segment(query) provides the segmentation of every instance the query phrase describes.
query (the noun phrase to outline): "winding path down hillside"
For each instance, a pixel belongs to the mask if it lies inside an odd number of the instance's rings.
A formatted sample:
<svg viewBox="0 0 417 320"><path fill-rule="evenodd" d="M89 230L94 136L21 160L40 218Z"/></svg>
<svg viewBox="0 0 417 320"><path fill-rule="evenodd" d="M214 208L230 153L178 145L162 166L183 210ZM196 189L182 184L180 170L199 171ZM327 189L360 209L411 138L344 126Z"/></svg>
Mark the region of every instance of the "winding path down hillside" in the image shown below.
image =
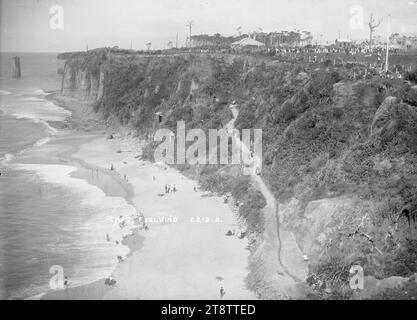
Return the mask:
<svg viewBox="0 0 417 320"><path fill-rule="evenodd" d="M250 172L253 183L263 195L267 203L263 210L265 221L264 241L267 242L267 247L271 248L276 253L276 257L275 261L266 260L267 265L266 268L273 274L277 274L278 278L276 278L278 284L279 290L283 296L297 296L295 286L306 279L307 275L307 264L303 259L303 254L296 242L295 236L292 233L280 226L279 208L276 199L260 176L256 174L256 167L261 168L262 159L257 158L257 155L254 155L254 164ZM233 119L225 126L228 130L234 129L234 125L239 113L235 105L231 104L230 109L233 115ZM250 151L246 145L234 134L237 146L241 146L242 156L250 156Z"/></svg>

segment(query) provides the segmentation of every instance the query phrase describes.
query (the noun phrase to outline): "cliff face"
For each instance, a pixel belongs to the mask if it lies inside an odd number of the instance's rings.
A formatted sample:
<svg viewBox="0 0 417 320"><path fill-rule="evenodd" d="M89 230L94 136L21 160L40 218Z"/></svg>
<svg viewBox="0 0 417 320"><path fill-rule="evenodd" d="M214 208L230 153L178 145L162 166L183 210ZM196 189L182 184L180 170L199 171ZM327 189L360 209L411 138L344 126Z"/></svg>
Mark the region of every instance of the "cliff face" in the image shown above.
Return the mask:
<svg viewBox="0 0 417 320"><path fill-rule="evenodd" d="M294 236L300 251L307 255L311 278L307 281L320 297L348 298L353 295L349 287L349 270L352 265L362 265L367 276L381 279L396 276L408 277L417 271L417 235L402 214L404 208L415 213L417 206L417 90L399 81L368 77L360 80L353 80L350 74L365 74L364 70L350 66L331 66L329 62L312 66L259 59L228 56L193 56L143 57L126 54L110 54L105 50L73 55L67 59L62 84L63 94L89 101L107 118L112 117L149 137L161 125L175 131L177 121L185 120L187 128L218 129L230 120L231 116L228 106L235 99L239 104L239 116L235 124L239 129L263 128L263 167L262 178L267 181L279 204L280 221L273 221ZM259 217L261 205L251 207L251 203L262 202L245 191L239 200L242 204L240 212L253 232L249 280L251 288L262 297L279 299L277 273L268 261L277 258L268 252L270 239L277 239L265 233L262 223L270 223L271 217ZM197 173L202 186L224 193L242 184L230 168L207 167ZM155 112L162 112L162 124L155 121ZM144 153L153 154L154 145L150 142ZM300 255L300 263L306 263Z"/></svg>
<svg viewBox="0 0 417 320"><path fill-rule="evenodd" d="M64 67L61 90L62 93L67 96L70 96L81 99L85 101L93 103L99 101L103 95L104 85L104 66L100 68L99 73L94 75L89 68L85 67L77 66L72 61L66 63Z"/></svg>

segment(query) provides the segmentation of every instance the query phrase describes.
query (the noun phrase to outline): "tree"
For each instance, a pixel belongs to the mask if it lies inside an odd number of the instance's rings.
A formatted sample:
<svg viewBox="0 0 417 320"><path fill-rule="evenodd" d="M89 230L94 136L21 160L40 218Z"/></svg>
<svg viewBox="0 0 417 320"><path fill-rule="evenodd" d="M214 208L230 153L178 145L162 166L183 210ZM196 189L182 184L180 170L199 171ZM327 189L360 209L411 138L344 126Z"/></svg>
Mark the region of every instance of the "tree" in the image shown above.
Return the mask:
<svg viewBox="0 0 417 320"><path fill-rule="evenodd" d="M382 19L379 19L378 23L377 21L376 23L373 17L373 13L372 15L371 13L369 22L368 24L370 32L370 40L369 44L371 48L373 44L373 39L374 31L381 25L382 21Z"/></svg>
<svg viewBox="0 0 417 320"><path fill-rule="evenodd" d="M188 20L186 25L189 29L189 45L191 49L192 46L192 28L194 24L194 22L190 20Z"/></svg>
<svg viewBox="0 0 417 320"><path fill-rule="evenodd" d="M145 45L147 46L147 50L150 51L151 49L152 44L153 43L149 42Z"/></svg>
<svg viewBox="0 0 417 320"><path fill-rule="evenodd" d="M311 42L313 39L313 34L312 36L311 32L307 31L304 31L303 30L302 35L301 41L305 44L311 44Z"/></svg>
<svg viewBox="0 0 417 320"><path fill-rule="evenodd" d="M239 37L242 35L242 28L240 25L237 29L237 30Z"/></svg>

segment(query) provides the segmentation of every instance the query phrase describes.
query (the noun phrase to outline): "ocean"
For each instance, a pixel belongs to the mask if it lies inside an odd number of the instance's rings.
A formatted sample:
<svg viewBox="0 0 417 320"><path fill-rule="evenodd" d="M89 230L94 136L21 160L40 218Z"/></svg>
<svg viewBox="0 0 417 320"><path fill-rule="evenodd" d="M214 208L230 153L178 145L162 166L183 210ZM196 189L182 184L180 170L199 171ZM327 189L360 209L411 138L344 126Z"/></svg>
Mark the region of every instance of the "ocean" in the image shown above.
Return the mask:
<svg viewBox="0 0 417 320"><path fill-rule="evenodd" d="M108 276L117 264L116 255L126 255L128 251L127 247L106 241L106 233L115 228L113 217L122 213L126 216L136 211L121 197L107 197L101 189L83 180L70 177L72 172L84 169L71 164L61 164L42 155L42 150L61 133L60 129L54 128L54 123L61 122L71 116L71 112L60 107L44 98L47 94L60 89L61 76L57 74L58 62L54 53L0 53L0 168L0 260L0 299L13 299L34 297L50 290L51 267L56 265L61 266L72 285L80 285ZM13 55L19 55L22 67L22 79L11 79L11 63ZM36 161L31 161L27 154L39 150Z"/></svg>

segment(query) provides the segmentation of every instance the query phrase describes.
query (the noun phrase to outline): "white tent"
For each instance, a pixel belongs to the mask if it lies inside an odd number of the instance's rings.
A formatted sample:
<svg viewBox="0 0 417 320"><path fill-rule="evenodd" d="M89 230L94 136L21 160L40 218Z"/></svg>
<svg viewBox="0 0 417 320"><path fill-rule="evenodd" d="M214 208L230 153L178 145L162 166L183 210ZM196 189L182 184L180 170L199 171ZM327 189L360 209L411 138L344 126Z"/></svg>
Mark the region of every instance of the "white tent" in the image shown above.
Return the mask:
<svg viewBox="0 0 417 320"><path fill-rule="evenodd" d="M255 47L261 47L266 45L263 43L251 38L245 38L238 41L231 43L232 47L244 47L248 46Z"/></svg>

